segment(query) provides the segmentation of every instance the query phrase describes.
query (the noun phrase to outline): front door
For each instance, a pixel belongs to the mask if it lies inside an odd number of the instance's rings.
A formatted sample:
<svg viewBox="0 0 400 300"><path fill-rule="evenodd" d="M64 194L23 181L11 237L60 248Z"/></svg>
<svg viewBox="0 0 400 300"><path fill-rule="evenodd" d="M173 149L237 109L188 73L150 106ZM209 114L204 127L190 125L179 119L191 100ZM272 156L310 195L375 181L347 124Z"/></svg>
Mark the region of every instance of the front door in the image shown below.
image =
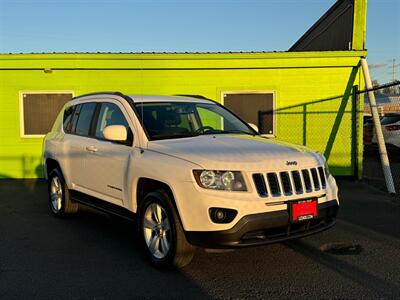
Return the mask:
<svg viewBox="0 0 400 300"><path fill-rule="evenodd" d="M103 131L106 126L115 125L122 125L126 127L128 132L132 132L129 124L127 120L127 115L123 113L124 108L115 103L107 102L101 102L97 121L95 126L94 137L87 146L88 151L87 168L86 173L90 173L91 179L88 188L94 192L94 196L102 198L115 204L122 205L126 178L128 171L129 160L133 149L132 145L128 145L120 143L104 140Z"/></svg>

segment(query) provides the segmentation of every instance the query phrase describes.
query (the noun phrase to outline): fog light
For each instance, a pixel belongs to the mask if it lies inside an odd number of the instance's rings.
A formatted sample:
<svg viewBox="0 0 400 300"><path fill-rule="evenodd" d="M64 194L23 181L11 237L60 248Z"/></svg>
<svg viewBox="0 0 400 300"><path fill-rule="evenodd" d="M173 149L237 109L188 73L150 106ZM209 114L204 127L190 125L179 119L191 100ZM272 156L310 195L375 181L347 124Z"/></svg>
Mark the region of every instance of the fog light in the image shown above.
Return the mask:
<svg viewBox="0 0 400 300"><path fill-rule="evenodd" d="M237 211L232 209L220 208L210 208L209 210L209 214L211 219L214 223L218 223L223 224L230 223L236 217L237 213Z"/></svg>

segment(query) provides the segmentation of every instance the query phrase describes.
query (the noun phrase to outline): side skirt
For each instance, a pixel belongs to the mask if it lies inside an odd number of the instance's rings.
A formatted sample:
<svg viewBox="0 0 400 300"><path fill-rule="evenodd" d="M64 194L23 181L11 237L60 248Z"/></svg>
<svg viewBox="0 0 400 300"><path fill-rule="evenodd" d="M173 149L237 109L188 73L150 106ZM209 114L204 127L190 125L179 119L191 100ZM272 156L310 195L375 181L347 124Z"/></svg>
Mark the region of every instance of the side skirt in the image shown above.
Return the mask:
<svg viewBox="0 0 400 300"><path fill-rule="evenodd" d="M104 212L112 214L130 221L135 221L136 214L127 209L117 205L113 204L92 196L86 194L75 190L70 190L71 197L73 201L83 204Z"/></svg>

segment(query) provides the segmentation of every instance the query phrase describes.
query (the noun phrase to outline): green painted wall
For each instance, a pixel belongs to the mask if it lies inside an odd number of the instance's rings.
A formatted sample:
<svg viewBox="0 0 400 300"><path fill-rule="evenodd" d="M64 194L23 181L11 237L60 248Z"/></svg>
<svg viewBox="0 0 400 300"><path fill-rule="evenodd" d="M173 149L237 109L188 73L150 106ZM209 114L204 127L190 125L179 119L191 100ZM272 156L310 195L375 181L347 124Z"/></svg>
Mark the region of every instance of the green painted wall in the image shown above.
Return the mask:
<svg viewBox="0 0 400 300"><path fill-rule="evenodd" d="M343 51L339 52L307 52L303 53L289 52L266 53L176 54L62 54L0 55L0 177L31 178L41 176L40 161L42 138L25 138L20 136L20 121L19 92L24 91L73 91L76 95L96 91L120 91L124 93L172 95L177 94L199 94L220 101L222 91L244 91L271 90L276 92L277 114L277 139L306 145L327 155L333 173L337 175L354 175L356 162L361 166L362 154L362 140L357 140L358 148L354 144L357 115L353 110L354 98L351 91L355 85L363 86L358 65L361 57L367 54L363 51ZM44 68L52 69L52 73L45 73ZM362 112L362 102L358 108Z"/></svg>

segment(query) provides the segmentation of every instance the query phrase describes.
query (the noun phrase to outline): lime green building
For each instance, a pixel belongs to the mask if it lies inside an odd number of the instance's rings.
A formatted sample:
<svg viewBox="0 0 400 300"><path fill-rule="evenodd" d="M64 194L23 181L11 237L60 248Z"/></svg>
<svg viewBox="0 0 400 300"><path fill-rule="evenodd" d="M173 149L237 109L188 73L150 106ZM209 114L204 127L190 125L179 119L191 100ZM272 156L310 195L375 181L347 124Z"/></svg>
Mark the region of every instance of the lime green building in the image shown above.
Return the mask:
<svg viewBox="0 0 400 300"><path fill-rule="evenodd" d="M262 133L269 137L305 145L326 155L333 175L359 176L362 165L362 121L363 101L356 95L356 89L363 89L363 79L359 61L367 54L365 49L366 15L366 0L339 0L287 52L221 53L67 53L43 54L0 54L0 178L34 178L42 176L40 164L43 136L51 125L61 105L74 96L94 91L118 91L127 94L188 95L200 95L228 105L247 121L256 122Z"/></svg>

